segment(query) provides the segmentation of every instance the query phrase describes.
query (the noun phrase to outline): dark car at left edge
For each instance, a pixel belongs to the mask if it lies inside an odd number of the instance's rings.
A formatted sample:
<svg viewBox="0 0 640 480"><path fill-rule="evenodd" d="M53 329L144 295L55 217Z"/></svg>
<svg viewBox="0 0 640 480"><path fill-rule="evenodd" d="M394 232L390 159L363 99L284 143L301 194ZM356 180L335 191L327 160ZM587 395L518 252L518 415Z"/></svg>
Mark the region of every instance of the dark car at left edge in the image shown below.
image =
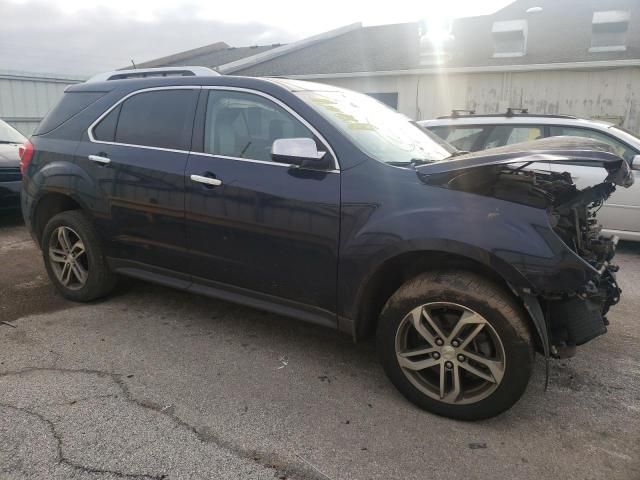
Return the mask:
<svg viewBox="0 0 640 480"><path fill-rule="evenodd" d="M19 165L20 161L19 150L26 143L26 138L14 128L2 120L0 120L0 212L4 211L17 210L20 208L21 173Z"/></svg>

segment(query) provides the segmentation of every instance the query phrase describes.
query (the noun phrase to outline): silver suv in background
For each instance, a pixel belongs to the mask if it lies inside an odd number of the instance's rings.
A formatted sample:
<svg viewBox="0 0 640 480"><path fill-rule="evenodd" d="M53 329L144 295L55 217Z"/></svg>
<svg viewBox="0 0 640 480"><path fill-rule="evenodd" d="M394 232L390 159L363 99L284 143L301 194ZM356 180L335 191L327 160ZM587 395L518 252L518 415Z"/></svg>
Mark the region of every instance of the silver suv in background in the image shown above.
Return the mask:
<svg viewBox="0 0 640 480"><path fill-rule="evenodd" d="M466 151L478 151L542 138L558 136L574 136L591 138L612 146L618 154L630 164L637 178L640 167L640 139L637 135L609 122L583 119L566 115L539 115L529 114L526 110L508 109L506 114L476 115L474 111L454 110L451 115L431 120L423 120L418 123L457 148ZM599 213L598 217L603 226L605 234L618 236L622 239L640 241L640 181L636 181L633 186L627 189L617 189L605 203ZM565 164L550 162L539 166L554 171L568 171L579 188L597 184L603 181L606 176L605 169L578 163Z"/></svg>

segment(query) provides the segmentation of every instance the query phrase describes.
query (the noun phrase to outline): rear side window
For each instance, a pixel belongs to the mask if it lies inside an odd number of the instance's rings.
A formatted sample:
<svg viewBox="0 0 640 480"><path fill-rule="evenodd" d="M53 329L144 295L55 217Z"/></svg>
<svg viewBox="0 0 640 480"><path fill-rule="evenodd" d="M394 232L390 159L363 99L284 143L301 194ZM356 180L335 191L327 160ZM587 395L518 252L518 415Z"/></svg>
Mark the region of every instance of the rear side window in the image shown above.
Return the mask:
<svg viewBox="0 0 640 480"><path fill-rule="evenodd" d="M93 135L96 140L114 142L117 123L122 105L120 104L115 108L105 117L101 121L93 130Z"/></svg>
<svg viewBox="0 0 640 480"><path fill-rule="evenodd" d="M40 135L48 133L59 126L83 110L103 96L107 92L66 92L59 102L45 117L40 123L33 135Z"/></svg>
<svg viewBox="0 0 640 480"><path fill-rule="evenodd" d="M542 126L519 126L501 125L494 127L489 136L484 147L486 149L530 141L536 140L544 137Z"/></svg>
<svg viewBox="0 0 640 480"><path fill-rule="evenodd" d="M101 120L94 128L93 135L96 140L105 141L111 141L124 144L183 150L189 150L194 116L198 93L196 89L173 89L139 93L128 98Z"/></svg>
<svg viewBox="0 0 640 480"><path fill-rule="evenodd" d="M430 128L434 133L445 140L450 144L460 150L467 151L474 151L479 148L477 145L480 138L484 133L485 128L481 127L456 127L439 126Z"/></svg>

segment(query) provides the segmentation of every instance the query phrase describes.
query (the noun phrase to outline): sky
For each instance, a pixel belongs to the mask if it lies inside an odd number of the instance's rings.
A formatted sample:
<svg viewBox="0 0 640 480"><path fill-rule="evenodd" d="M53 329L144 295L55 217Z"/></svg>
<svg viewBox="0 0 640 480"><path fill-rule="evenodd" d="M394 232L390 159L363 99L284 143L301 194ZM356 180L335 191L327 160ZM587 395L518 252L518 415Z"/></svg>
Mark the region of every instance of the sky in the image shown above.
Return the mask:
<svg viewBox="0 0 640 480"><path fill-rule="evenodd" d="M511 0L396 0L392 2L325 0L321 2L248 0L235 1L189 0L0 0L0 70L39 72L84 76L125 66L133 60L140 62L221 41L233 46L245 46L289 42L356 22L362 22L364 26L414 21L425 19L441 24L455 17L488 14L508 4Z"/></svg>

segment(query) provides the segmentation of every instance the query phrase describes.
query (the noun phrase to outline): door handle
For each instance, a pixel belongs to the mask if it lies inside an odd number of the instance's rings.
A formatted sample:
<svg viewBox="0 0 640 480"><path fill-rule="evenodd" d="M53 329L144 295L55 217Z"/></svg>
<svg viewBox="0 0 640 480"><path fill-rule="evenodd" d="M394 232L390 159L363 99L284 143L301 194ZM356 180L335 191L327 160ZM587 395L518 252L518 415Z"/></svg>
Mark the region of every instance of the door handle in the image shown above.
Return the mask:
<svg viewBox="0 0 640 480"><path fill-rule="evenodd" d="M88 158L91 161L105 165L107 165L111 163L111 161L108 157L99 155L89 155Z"/></svg>
<svg viewBox="0 0 640 480"><path fill-rule="evenodd" d="M222 185L222 181L216 178L209 177L198 175L191 175L190 178L192 181L212 186L218 186Z"/></svg>

